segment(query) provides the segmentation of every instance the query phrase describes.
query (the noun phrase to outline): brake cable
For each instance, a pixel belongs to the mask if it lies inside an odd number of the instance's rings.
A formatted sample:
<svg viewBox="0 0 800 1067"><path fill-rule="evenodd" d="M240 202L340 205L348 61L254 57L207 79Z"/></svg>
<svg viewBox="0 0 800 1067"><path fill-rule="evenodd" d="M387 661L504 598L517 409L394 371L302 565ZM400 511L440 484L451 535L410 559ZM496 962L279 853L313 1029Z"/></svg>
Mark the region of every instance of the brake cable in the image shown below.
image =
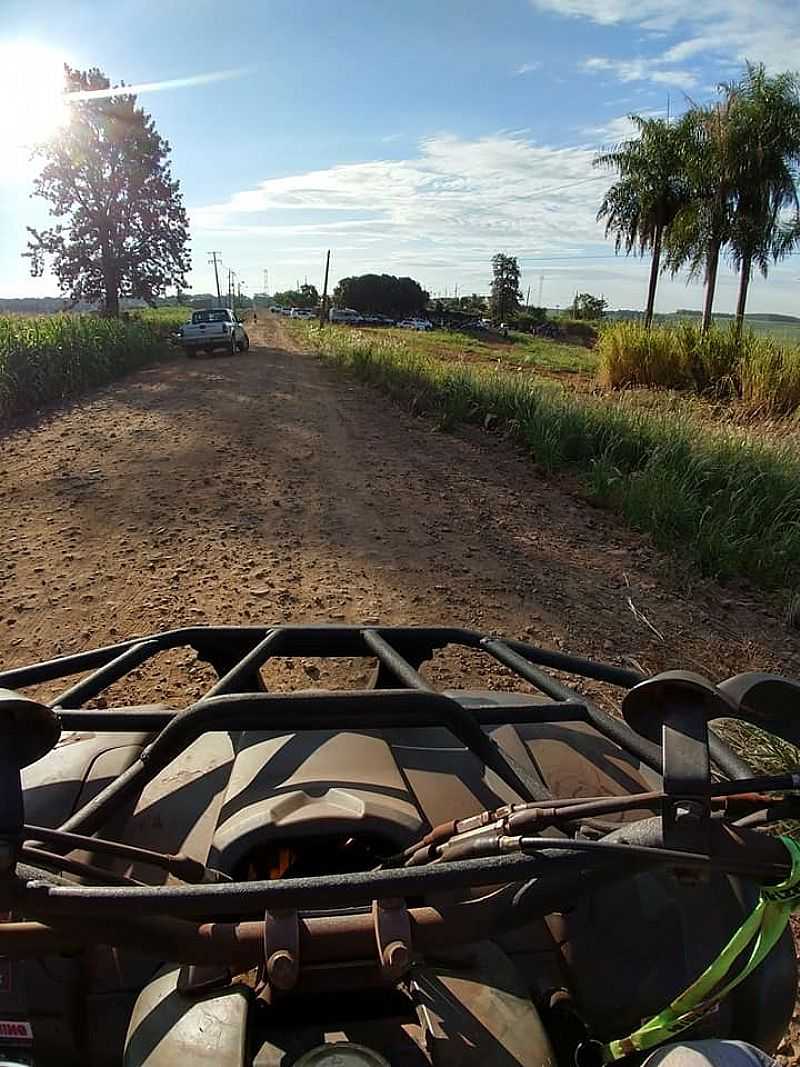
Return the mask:
<svg viewBox="0 0 800 1067"><path fill-rule="evenodd" d="M748 977L771 951L786 928L791 911L800 901L800 844L788 836L783 835L778 838L789 851L792 866L788 877L777 885L761 886L758 903L716 958L696 980L681 993L664 1009L630 1034L603 1044L594 1040L584 1042L583 1047L589 1061L598 1052L603 1064L611 1063L633 1053L645 1051L663 1043L702 1019L732 990ZM743 968L731 978L730 973L738 958L749 949L750 954Z"/></svg>

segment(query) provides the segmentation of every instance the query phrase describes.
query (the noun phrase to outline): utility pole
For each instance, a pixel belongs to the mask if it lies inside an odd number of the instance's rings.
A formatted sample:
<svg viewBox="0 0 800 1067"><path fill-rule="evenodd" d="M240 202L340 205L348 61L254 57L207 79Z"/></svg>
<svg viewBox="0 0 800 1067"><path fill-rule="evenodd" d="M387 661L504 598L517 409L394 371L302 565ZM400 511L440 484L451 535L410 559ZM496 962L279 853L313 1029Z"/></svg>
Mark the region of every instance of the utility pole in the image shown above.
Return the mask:
<svg viewBox="0 0 800 1067"><path fill-rule="evenodd" d="M330 254L330 250L328 250L326 256L326 260L324 277L323 292L320 310L320 326L324 325L326 319L327 305L327 293L329 276Z"/></svg>
<svg viewBox="0 0 800 1067"><path fill-rule="evenodd" d="M218 270L218 262L217 257L222 254L217 251L212 251L207 254L212 258L208 260L209 264L213 264L215 277L218 305L220 307L222 307L222 302Z"/></svg>
<svg viewBox="0 0 800 1067"><path fill-rule="evenodd" d="M531 306L530 305L530 294L531 286L529 285L527 289L526 302L526 308Z"/></svg>
<svg viewBox="0 0 800 1067"><path fill-rule="evenodd" d="M235 294L234 279L238 277L235 271L229 268L229 308L235 315Z"/></svg>

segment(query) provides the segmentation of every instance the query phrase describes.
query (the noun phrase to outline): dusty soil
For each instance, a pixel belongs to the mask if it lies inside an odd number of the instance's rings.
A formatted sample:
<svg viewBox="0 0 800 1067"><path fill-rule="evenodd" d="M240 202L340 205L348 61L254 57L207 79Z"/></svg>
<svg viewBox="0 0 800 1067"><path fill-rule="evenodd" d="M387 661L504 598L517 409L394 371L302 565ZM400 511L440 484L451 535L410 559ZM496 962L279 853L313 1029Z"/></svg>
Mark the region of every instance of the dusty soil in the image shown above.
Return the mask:
<svg viewBox="0 0 800 1067"><path fill-rule="evenodd" d="M719 678L754 666L800 674L800 641L769 596L700 581L667 560L614 517L590 507L567 484L546 480L505 442L484 434L446 435L297 350L281 324L273 321L256 327L249 355L174 361L139 373L0 440L0 501L3 513L0 561L0 662L6 667L183 623L372 620L388 623L459 623L613 661L634 660L646 670L683 665ZM176 655L148 670L149 695L179 700L201 691L205 674ZM472 685L487 679L501 685L501 671L460 659L456 663Z"/></svg>

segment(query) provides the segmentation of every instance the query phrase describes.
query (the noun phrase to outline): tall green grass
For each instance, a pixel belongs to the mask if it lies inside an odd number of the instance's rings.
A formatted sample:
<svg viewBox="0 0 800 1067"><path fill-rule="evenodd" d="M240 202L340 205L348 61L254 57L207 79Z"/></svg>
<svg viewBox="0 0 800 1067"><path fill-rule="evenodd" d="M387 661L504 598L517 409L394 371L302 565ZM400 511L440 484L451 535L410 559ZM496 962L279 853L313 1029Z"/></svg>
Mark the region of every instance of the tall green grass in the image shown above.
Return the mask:
<svg viewBox="0 0 800 1067"><path fill-rule="evenodd" d="M601 384L613 388L635 385L655 387L692 388L699 394L740 398L748 409L771 415L787 414L800 408L800 349L748 331L738 337L732 324L725 328L714 327L704 335L696 324L684 321L674 326L658 325L647 331L640 322L622 321L604 326L598 344L598 378Z"/></svg>
<svg viewBox="0 0 800 1067"><path fill-rule="evenodd" d="M0 316L0 426L43 406L83 392L161 358L168 352L163 330L139 318L126 321L105 319L92 315L63 315L47 316Z"/></svg>
<svg viewBox="0 0 800 1067"><path fill-rule="evenodd" d="M414 349L413 342L384 341L364 334L303 327L304 338L326 358L385 392L410 410L434 416L444 428L460 422L494 426L516 439L545 468L573 467L583 472L590 493L600 502L621 512L633 527L649 532L657 544L695 561L705 573L720 577L744 575L766 586L797 586L800 581L800 459L788 448L768 446L722 430L698 434L697 425L675 411L653 414L598 398L575 395L558 387L507 373L438 361Z"/></svg>

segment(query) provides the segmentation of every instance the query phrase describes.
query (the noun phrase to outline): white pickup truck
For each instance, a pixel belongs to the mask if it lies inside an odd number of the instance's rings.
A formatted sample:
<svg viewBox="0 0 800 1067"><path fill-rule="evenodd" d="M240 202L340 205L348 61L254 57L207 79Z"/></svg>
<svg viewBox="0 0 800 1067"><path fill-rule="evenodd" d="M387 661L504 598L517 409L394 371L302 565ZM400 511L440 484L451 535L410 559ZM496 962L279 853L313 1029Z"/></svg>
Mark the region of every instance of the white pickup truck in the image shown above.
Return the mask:
<svg viewBox="0 0 800 1067"><path fill-rule="evenodd" d="M199 352L223 349L231 354L247 351L249 347L249 338L241 323L231 310L224 308L193 311L191 320L178 329L178 339L187 356L192 358Z"/></svg>

